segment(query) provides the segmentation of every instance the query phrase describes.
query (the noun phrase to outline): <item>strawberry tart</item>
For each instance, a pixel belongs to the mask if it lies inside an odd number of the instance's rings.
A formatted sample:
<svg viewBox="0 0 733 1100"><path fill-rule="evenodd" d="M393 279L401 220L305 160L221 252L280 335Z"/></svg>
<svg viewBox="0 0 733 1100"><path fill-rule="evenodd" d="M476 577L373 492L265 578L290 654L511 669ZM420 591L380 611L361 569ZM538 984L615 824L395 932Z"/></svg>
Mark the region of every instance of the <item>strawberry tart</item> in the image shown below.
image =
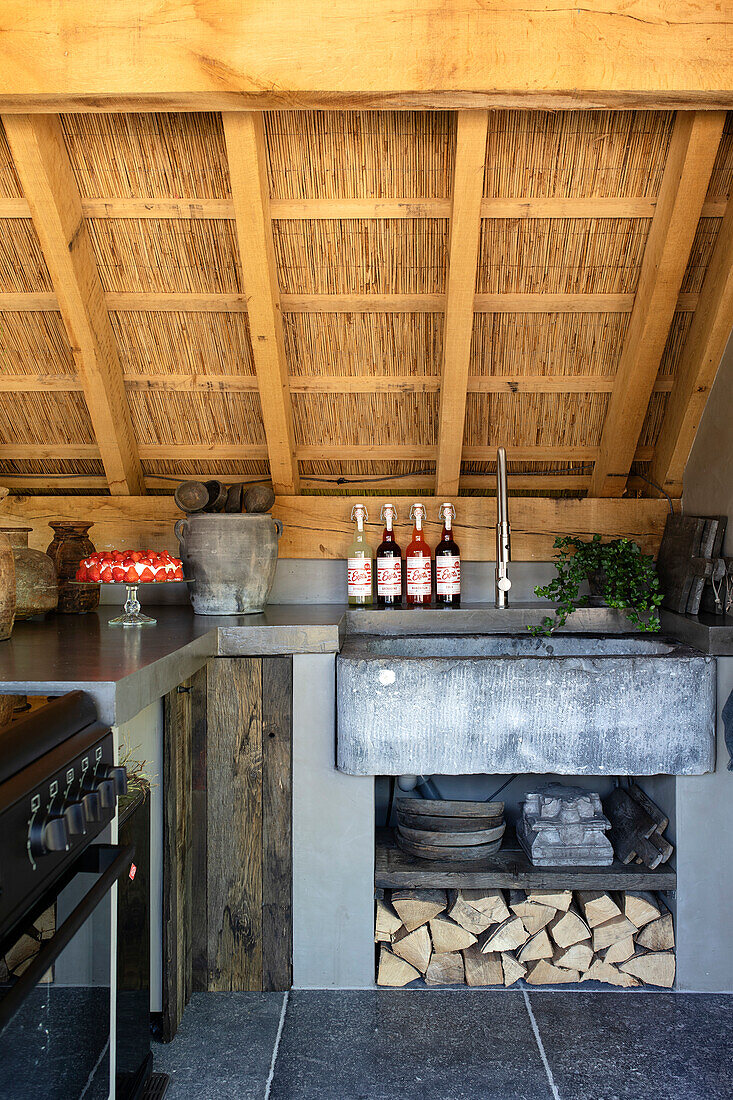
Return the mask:
<svg viewBox="0 0 733 1100"><path fill-rule="evenodd" d="M137 584L155 582L178 581L184 580L182 561L166 553L144 552L124 552L115 550L111 551L94 553L80 563L75 579L80 582Z"/></svg>

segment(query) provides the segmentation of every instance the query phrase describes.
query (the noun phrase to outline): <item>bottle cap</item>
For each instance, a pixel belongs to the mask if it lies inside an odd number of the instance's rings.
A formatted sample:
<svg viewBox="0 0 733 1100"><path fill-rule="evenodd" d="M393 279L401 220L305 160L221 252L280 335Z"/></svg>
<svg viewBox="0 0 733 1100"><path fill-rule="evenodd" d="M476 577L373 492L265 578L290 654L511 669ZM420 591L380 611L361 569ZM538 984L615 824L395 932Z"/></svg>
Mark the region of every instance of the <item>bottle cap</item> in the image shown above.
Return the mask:
<svg viewBox="0 0 733 1100"><path fill-rule="evenodd" d="M361 504L357 504L353 506L351 514L351 520L354 521L361 515L361 517L364 522L368 522L368 513L365 505Z"/></svg>
<svg viewBox="0 0 733 1100"><path fill-rule="evenodd" d="M415 503L411 506L409 515L411 520L417 518L418 513L423 520L426 514L425 506L421 503Z"/></svg>
<svg viewBox="0 0 733 1100"><path fill-rule="evenodd" d="M393 522L397 520L397 513L395 505L392 503L388 503L383 505L380 512L380 519L385 522L387 510L391 510Z"/></svg>

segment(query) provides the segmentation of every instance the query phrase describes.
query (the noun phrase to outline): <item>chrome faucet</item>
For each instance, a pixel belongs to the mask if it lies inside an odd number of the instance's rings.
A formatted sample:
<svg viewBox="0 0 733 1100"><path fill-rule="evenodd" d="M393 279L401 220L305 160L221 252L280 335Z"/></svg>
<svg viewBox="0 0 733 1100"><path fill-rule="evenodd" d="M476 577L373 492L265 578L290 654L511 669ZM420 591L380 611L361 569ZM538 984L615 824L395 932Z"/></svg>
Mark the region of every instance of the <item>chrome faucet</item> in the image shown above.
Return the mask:
<svg viewBox="0 0 733 1100"><path fill-rule="evenodd" d="M506 453L504 448L500 447L497 451L497 489L496 493L497 507L495 585L495 607L504 608L508 606L508 593L511 587L511 581L508 575L508 564L511 559L511 530L508 518L508 506Z"/></svg>

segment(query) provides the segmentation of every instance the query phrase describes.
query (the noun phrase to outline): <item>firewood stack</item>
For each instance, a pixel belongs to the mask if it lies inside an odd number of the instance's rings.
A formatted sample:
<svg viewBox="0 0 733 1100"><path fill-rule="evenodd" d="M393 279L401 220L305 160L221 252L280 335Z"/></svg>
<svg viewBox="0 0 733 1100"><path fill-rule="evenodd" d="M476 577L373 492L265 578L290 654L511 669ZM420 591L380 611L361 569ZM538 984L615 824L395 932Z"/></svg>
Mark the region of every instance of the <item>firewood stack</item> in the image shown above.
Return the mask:
<svg viewBox="0 0 733 1100"><path fill-rule="evenodd" d="M672 987L675 974L673 917L658 894L641 892L609 893L597 891L531 890L388 890L376 902L375 941L379 944L378 985L400 987L422 977L427 985L510 986L521 978L531 985L551 985L594 980L626 988L644 985Z"/></svg>

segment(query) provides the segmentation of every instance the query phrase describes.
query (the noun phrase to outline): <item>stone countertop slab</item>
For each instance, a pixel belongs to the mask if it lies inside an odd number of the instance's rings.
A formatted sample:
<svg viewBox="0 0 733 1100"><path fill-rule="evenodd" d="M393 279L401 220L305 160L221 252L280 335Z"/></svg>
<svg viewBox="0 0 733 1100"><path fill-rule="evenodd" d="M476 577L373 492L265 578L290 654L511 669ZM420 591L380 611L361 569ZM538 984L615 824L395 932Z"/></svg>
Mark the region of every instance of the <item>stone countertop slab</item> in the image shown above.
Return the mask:
<svg viewBox="0 0 733 1100"><path fill-rule="evenodd" d="M190 606L147 608L158 620L157 626L135 628L109 627L108 620L114 612L110 606L82 616L53 614L45 618L18 622L10 639L0 643L0 694L58 695L82 689L94 698L102 721L112 724L124 723L201 668L212 656L246 656L307 652L337 652L342 641L344 613L342 606L279 605L268 608L263 614L219 617L195 616Z"/></svg>

